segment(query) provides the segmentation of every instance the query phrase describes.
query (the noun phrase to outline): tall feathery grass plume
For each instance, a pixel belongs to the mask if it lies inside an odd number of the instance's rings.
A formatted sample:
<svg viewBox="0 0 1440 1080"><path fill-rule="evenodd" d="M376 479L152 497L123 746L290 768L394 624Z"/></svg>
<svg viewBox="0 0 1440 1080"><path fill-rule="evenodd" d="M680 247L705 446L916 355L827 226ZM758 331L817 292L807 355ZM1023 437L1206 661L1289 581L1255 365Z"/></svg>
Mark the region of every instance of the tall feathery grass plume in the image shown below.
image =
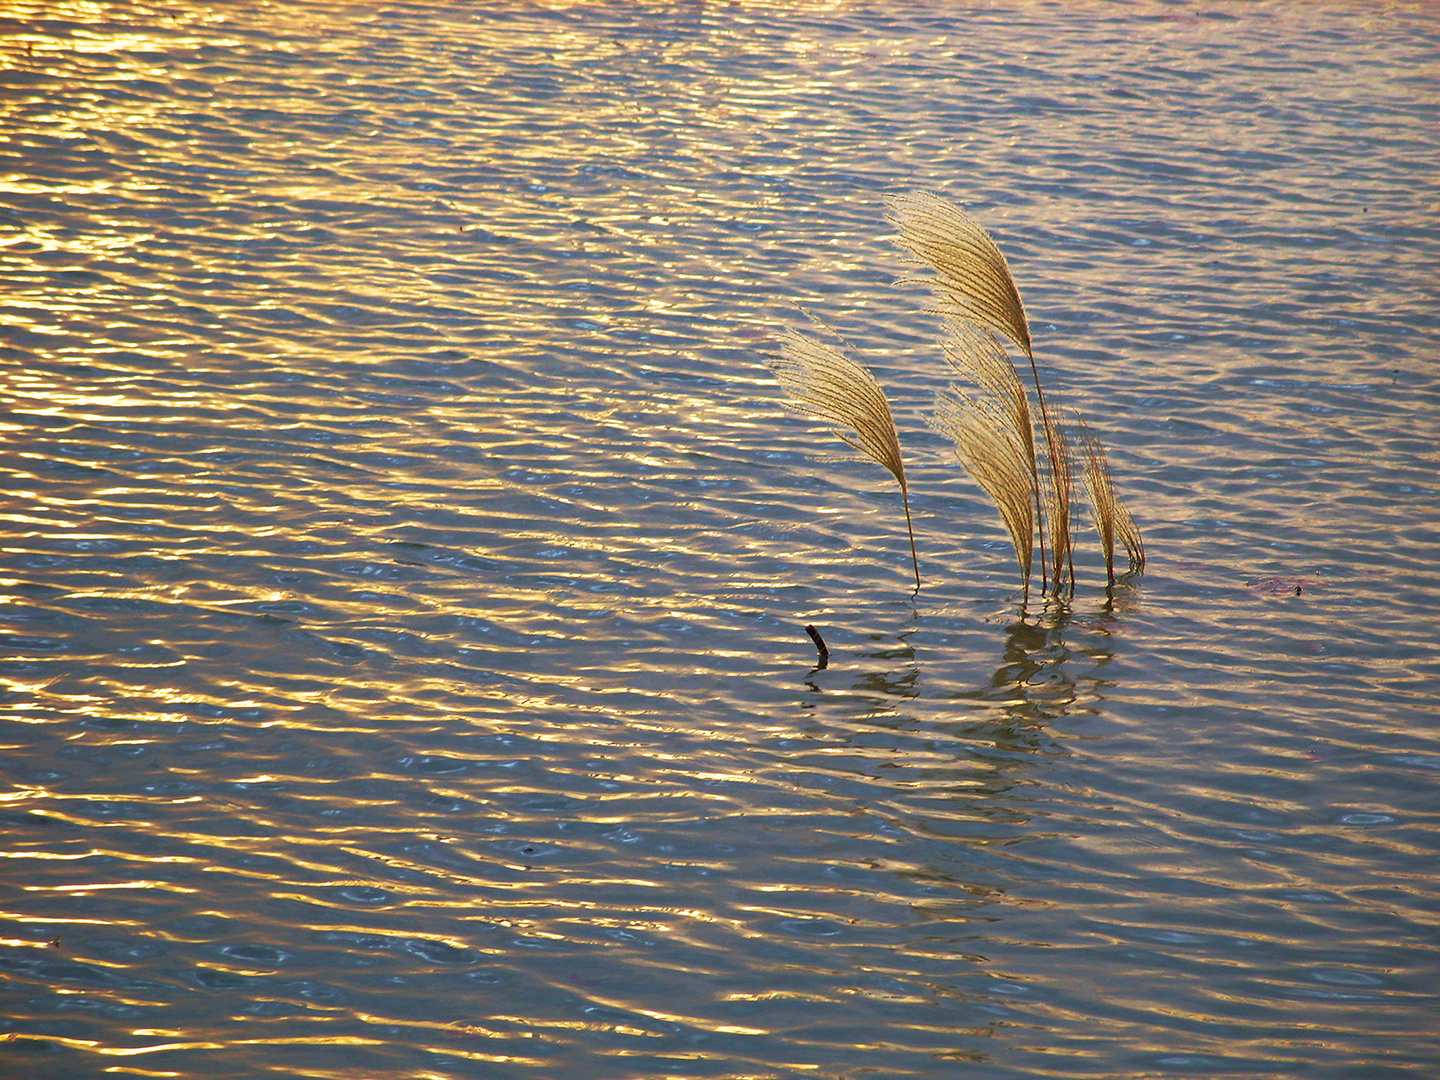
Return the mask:
<svg viewBox="0 0 1440 1080"><path fill-rule="evenodd" d="M1084 462L1084 479L1090 500L1095 527L1099 535L1106 564L1108 583L1112 588L1116 580L1114 565L1117 538L1126 551L1129 573L1143 570L1145 559L1143 541L1131 515L1115 495L1108 462L1101 445L1087 426L1077 417L1080 433L1079 441Z"/></svg>
<svg viewBox="0 0 1440 1080"><path fill-rule="evenodd" d="M935 277L930 283L942 300L955 307L958 313L1009 338L1030 357L1032 352L1031 337L1023 304L1003 254L988 232L962 210L927 191L886 197L891 220L897 227L902 245L933 270Z"/></svg>
<svg viewBox="0 0 1440 1080"><path fill-rule="evenodd" d="M905 474L898 433L884 392L867 368L833 348L791 329L783 341L781 354L767 362L796 411L824 420L833 426L835 435L861 454L887 469L899 484L911 548L917 591L921 583Z"/></svg>
<svg viewBox="0 0 1440 1080"><path fill-rule="evenodd" d="M985 229L957 207L930 193L915 192L886 199L901 245L934 272L929 282L941 304L942 313L967 319L1008 338L1026 355L1032 376L1051 481L1044 500L1048 513L1040 513L1041 485L1038 473L1032 478L1043 574L1058 584L1060 576L1057 570L1046 573L1046 518L1052 534L1060 533L1060 542L1052 536L1050 562L1069 561L1070 468L1062 432L1051 416L1039 375L1026 313L1004 255Z"/></svg>
<svg viewBox="0 0 1440 1080"><path fill-rule="evenodd" d="M994 334L958 317L947 320L948 339L944 343L945 356L955 371L986 393L977 397L953 385L947 395L937 395L937 411L932 426L951 440L962 465L994 502L1009 533L1021 573L1023 590L1022 607L1028 605L1037 518L1039 508L1033 428L1027 396L1012 362Z"/></svg>
<svg viewBox="0 0 1440 1080"><path fill-rule="evenodd" d="M1073 561L1073 537L1071 527L1071 511L1074 483L1073 457L1065 427L1055 418L1054 414L1047 411L1042 418L1050 465L1045 485L1048 504L1047 517L1050 523L1051 573L1051 592L1058 595L1063 577L1068 573L1068 588L1073 592L1075 581Z"/></svg>
<svg viewBox="0 0 1440 1080"><path fill-rule="evenodd" d="M954 443L956 453L968 472L995 503L1011 539L1022 580L1022 610L1028 603L1034 551L1035 523L1029 466L1024 449L1017 443L1009 418L994 401L952 390L951 396L939 396L933 426Z"/></svg>

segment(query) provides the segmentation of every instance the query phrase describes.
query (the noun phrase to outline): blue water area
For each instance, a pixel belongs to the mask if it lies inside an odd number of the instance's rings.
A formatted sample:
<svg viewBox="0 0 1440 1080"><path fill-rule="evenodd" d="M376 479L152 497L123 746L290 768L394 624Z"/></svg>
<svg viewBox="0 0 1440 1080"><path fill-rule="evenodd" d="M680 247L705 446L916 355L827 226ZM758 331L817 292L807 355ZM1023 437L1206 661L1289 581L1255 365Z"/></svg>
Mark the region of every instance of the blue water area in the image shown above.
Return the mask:
<svg viewBox="0 0 1440 1080"><path fill-rule="evenodd" d="M1440 1058L1440 726L1435 611L1440 598L1440 236L1439 9L1427 3L674 2L54 3L0 4L0 1024L0 1075L19 1077L648 1078L1434 1078ZM886 196L936 193L986 227L1010 263L1056 415L1083 416L1145 541L1146 567L1110 586L1078 478L1074 592L1024 596L1001 516L929 420L954 381L925 274L896 242ZM895 478L787 404L768 362L794 328L866 364L886 393L903 451L920 589Z"/></svg>

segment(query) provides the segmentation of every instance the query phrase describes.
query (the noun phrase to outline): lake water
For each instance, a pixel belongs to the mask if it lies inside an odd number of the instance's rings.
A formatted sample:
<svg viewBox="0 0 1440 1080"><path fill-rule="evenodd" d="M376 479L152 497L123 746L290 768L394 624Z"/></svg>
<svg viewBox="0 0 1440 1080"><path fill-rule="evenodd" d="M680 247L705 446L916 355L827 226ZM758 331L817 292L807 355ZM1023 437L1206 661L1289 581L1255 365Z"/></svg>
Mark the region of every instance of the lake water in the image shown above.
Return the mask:
<svg viewBox="0 0 1440 1080"><path fill-rule="evenodd" d="M1427 3L520 3L52 3L0 3L3 543L0 555L0 1074L9 1077L657 1078L1434 1077L1440 1067L1440 452L1440 8ZM950 380L925 292L890 236L885 194L942 193L987 225L1011 261L1049 383L1096 429L1148 545L1149 567L1107 595L1096 543L1082 532L1074 599L1019 607L1018 576L998 517L925 419ZM888 389L907 454L923 588L916 594L896 484L783 403L763 360L811 314L833 326ZM821 669L807 623L833 650Z"/></svg>

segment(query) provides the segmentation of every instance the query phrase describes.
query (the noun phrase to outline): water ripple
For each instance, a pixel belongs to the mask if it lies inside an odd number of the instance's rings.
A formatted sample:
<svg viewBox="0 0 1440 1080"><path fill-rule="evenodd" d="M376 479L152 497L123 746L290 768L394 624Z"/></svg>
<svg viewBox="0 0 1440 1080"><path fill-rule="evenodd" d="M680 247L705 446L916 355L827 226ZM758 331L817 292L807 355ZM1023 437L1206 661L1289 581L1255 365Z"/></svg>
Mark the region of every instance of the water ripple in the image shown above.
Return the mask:
<svg viewBox="0 0 1440 1080"><path fill-rule="evenodd" d="M1436 143L1429 92L1440 36L1424 6L1003 7L957 14L936 4L758 8L490 5L455 10L405 1L374 10L330 5L22 5L3 17L0 389L6 540L0 555L0 813L8 842L5 1050L28 1075L90 1075L120 1057L141 1072L393 1076L925 1076L1185 1075L1425 1076L1434 1063L1436 678L1435 237L1426 195ZM1109 594L1088 546L1074 603L1016 619L1014 568L998 521L923 419L948 378L922 298L886 234L880 195L910 187L942 191L977 213L1012 259L1048 378L1101 432L1152 553L1146 576ZM904 435L925 587L915 599L893 485L781 405L761 360L798 306L834 324L883 380ZM833 649L823 668L803 628L813 622Z"/></svg>

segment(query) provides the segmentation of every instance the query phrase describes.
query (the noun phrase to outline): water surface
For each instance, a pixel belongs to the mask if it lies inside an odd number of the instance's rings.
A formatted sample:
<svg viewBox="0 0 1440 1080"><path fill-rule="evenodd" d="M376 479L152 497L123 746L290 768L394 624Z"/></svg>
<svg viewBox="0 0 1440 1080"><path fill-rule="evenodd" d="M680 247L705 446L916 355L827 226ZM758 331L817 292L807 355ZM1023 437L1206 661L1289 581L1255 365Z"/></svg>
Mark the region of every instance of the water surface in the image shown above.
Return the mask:
<svg viewBox="0 0 1440 1080"><path fill-rule="evenodd" d="M1425 4L525 4L121 3L4 4L0 163L4 543L0 552L1 799L0 1072L13 1076L610 1077L1422 1077L1435 1075L1440 797L1437 315L1440 15ZM1084 538L1073 600L1021 608L1000 520L924 421L949 378L925 295L889 237L882 196L916 188L944 193L990 227L1012 263L1050 384L1098 431L1151 553L1146 573L1107 594L1095 543ZM924 586L917 596L894 482L780 402L763 357L809 314L826 320L887 386L906 447ZM834 653L820 669L805 625L820 626Z"/></svg>

